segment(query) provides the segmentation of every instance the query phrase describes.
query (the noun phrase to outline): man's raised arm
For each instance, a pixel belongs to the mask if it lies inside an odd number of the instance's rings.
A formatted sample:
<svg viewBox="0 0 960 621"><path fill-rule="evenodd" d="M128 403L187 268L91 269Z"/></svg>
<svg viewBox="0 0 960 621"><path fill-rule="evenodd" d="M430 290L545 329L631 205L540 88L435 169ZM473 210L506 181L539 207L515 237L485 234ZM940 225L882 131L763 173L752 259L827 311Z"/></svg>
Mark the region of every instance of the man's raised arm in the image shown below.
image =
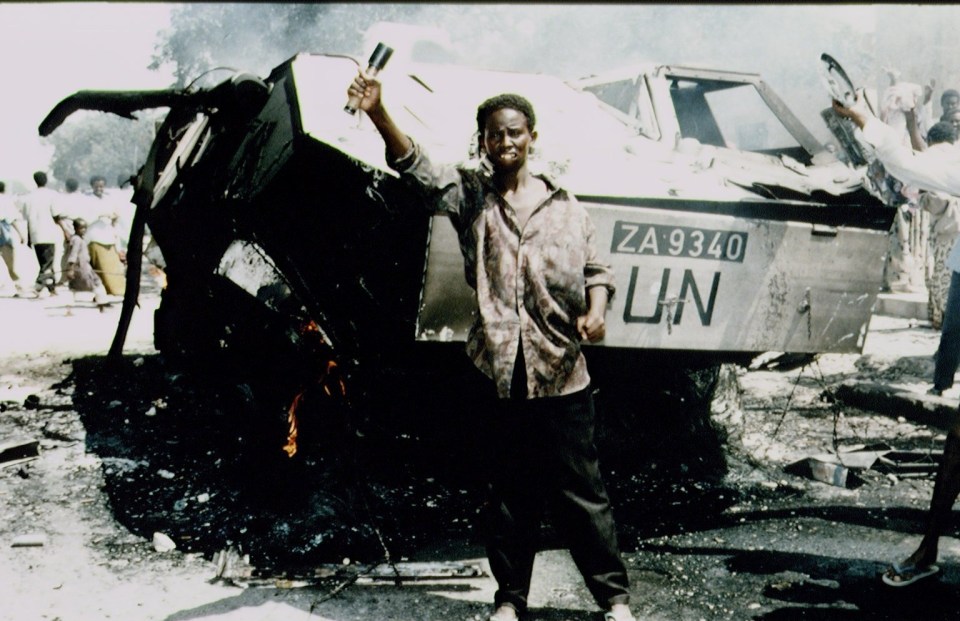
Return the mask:
<svg viewBox="0 0 960 621"><path fill-rule="evenodd" d="M409 154L414 146L408 136L399 129L390 116L383 104L381 96L382 90L380 81L374 77L361 70L348 89L348 95L360 98L359 108L365 112L383 137L388 155L395 161Z"/></svg>
<svg viewBox="0 0 960 621"><path fill-rule="evenodd" d="M953 152L939 151L916 151L903 144L899 133L872 114L867 106L862 90L858 90L858 97L856 103L848 108L838 101L833 100L833 108L839 115L851 119L862 131L862 139L873 147L877 157L885 167L886 172L906 184L915 186L923 190L939 191L956 196L960 196L960 151Z"/></svg>

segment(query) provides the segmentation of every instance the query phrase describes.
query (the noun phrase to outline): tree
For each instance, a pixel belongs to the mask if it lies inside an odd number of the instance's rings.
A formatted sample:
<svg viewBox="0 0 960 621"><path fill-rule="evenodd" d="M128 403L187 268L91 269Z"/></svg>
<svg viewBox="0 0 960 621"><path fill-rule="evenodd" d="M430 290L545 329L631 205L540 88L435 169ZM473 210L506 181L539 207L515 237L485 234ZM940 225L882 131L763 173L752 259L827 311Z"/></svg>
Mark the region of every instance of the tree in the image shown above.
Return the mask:
<svg viewBox="0 0 960 621"><path fill-rule="evenodd" d="M352 5L308 4L204 4L183 4L172 10L170 27L162 32L150 69L171 64L176 81L173 87L184 88L215 68L222 67L251 72L263 76L278 64L300 52L326 52L357 54L362 52L363 32L376 21L409 19L420 15L423 9L417 5L358 4Z"/></svg>
<svg viewBox="0 0 960 621"><path fill-rule="evenodd" d="M209 86L225 78L211 73L212 69L223 67L266 75L272 68L301 51L321 51L355 54L362 52L363 34L368 27L378 21L415 16L423 11L416 5L237 4L182 4L171 10L171 26L161 33L150 68L155 69L171 62L176 82L171 88L184 88L204 81L203 86ZM120 175L130 176L142 166L153 139L156 125L164 111L142 111L134 121L103 113L75 113L48 139L54 148L50 170L58 181L72 176L83 182L95 175L103 175L111 186Z"/></svg>
<svg viewBox="0 0 960 621"><path fill-rule="evenodd" d="M97 112L75 113L48 138L54 149L50 166L53 176L61 182L72 176L84 184L92 175L103 175L111 186L121 176L128 177L137 172L144 162L155 134L156 124L163 111L145 111L140 113L135 121Z"/></svg>

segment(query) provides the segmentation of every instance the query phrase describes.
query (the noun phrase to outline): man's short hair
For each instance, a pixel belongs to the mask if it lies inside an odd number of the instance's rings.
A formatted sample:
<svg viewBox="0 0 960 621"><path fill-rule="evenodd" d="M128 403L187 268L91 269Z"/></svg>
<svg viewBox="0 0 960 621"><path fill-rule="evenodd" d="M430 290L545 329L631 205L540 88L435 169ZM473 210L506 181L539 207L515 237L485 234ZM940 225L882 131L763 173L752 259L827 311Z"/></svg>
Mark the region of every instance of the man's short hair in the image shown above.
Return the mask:
<svg viewBox="0 0 960 621"><path fill-rule="evenodd" d="M100 175L95 175L90 178L89 182L91 186L92 186L99 181L106 183L106 180L104 176Z"/></svg>
<svg viewBox="0 0 960 621"><path fill-rule="evenodd" d="M483 135L488 117L495 112L502 109L510 109L515 110L521 113L526 117L528 129L532 132L534 130L536 120L532 105L527 99L519 95L513 94L502 94L490 98L479 105L477 112L477 117L478 132L482 140Z"/></svg>
<svg viewBox="0 0 960 621"><path fill-rule="evenodd" d="M940 100L941 106L943 106L947 98L954 97L960 99L960 93L956 90L952 89L946 89L942 94Z"/></svg>
<svg viewBox="0 0 960 621"><path fill-rule="evenodd" d="M934 124L928 131L926 139L928 144L932 145L944 142L955 143L958 137L957 130L951 122L945 121L941 121Z"/></svg>
<svg viewBox="0 0 960 621"><path fill-rule="evenodd" d="M33 178L35 182L38 187L44 187L47 183L47 174L41 171L33 172Z"/></svg>
<svg viewBox="0 0 960 621"><path fill-rule="evenodd" d="M79 187L79 183L77 179L70 177L65 182L65 186L68 192L72 192L76 191Z"/></svg>

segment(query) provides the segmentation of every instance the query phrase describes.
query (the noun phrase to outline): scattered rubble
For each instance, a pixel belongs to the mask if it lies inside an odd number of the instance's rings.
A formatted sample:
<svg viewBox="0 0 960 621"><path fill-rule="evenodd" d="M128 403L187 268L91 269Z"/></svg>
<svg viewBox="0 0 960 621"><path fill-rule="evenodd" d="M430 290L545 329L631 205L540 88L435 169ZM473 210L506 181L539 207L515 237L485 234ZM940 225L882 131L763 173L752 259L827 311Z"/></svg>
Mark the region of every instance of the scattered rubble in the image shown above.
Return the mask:
<svg viewBox="0 0 960 621"><path fill-rule="evenodd" d="M0 468L18 465L39 457L39 441L31 439L16 438L5 440L0 440Z"/></svg>
<svg viewBox="0 0 960 621"><path fill-rule="evenodd" d="M69 558L74 527L63 527L65 515L77 524L86 558L82 569L103 572L98 579L150 585L173 572L189 573L194 584L267 588L238 601L232 590L209 596L210 608L179 602L124 618L163 619L184 608L183 618L285 598L306 598L301 610L333 619L412 621L413 599L442 611L424 618L481 618L493 593L472 590L489 582L468 559L482 557L476 518L482 499L482 454L439 446L423 427L368 426L362 440L337 435L335 419L304 411L300 451L293 460L279 450L285 437L264 436L256 420L245 417L245 390L182 374L156 355L140 354L113 367L95 356L39 369L38 409L26 410L22 396L0 418L0 435L39 439L40 458L0 471L0 538L13 559L5 578L28 601L57 600L36 560ZM637 615L657 619L732 619L841 618L845 614L873 620L902 619L918 605L922 618L946 618L960 602L956 595L958 543L947 536L940 580L920 603L897 600L875 578L887 562L901 557L922 525L943 433L896 416L874 413L822 395L848 378L895 377L899 384L922 384L927 362L918 358L914 369L879 359L826 356L794 369L721 369L727 378L710 422L693 419L652 420L655 404L626 420L609 408L610 391L603 391L601 462L614 503L621 543L637 593ZM561 543L548 518L535 582L542 619L590 619L591 602L568 559L551 549ZM863 480L858 487L840 487L783 471L788 465L810 457L844 466ZM17 536L44 534L44 546L10 549ZM33 562L47 581L35 584L13 574ZM154 533L165 533L177 549L160 553L153 544ZM721 446L727 472L711 471L713 445ZM393 602L391 612L368 607L373 598ZM70 577L64 590L89 578ZM424 425L444 422L431 412ZM349 613L328 612L352 603ZM630 441L617 441L624 428Z"/></svg>
<svg viewBox="0 0 960 621"><path fill-rule="evenodd" d="M161 553L175 550L177 547L175 542L170 537L163 533L159 532L155 532L153 535L152 540L154 550Z"/></svg>
<svg viewBox="0 0 960 621"><path fill-rule="evenodd" d="M39 534L28 534L15 537L11 543L11 547L41 547L47 544L47 539L45 535Z"/></svg>

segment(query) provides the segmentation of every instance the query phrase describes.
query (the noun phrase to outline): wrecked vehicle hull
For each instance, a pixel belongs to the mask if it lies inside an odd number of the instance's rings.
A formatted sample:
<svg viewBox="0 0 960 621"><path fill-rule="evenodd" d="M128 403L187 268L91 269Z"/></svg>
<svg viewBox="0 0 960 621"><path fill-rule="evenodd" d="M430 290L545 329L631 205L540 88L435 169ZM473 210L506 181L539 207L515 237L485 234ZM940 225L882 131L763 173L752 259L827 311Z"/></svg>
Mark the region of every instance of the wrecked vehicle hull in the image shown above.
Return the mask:
<svg viewBox="0 0 960 621"><path fill-rule="evenodd" d="M465 160L471 114L453 115L440 110L471 110L494 89L521 91L534 101L541 136L564 135L570 143L542 141L541 164L579 196L598 227L598 244L616 269L618 293L608 314L607 338L598 346L743 354L767 352L859 352L880 286L892 212L848 182L846 196L828 196L831 186L800 201L792 185L787 198L765 199L743 188L743 177L753 172L768 189L771 167L740 165L733 175L729 154L713 155L728 164L703 163L703 152L684 160L659 144L630 136L626 126L576 136L560 128L597 121L604 111L556 79L545 77L426 66L389 84L394 106L407 114L400 122L439 159ZM248 204L235 227L236 238L259 242L268 256L289 264L280 268L287 280L296 271L299 291L323 308L323 329L361 340L354 327L404 326L396 339L463 341L476 315L471 292L465 283L455 232L444 217L423 218L416 202L384 163L382 143L369 121L340 113L342 89L330 86L347 82L356 68L342 59L302 54L276 70L268 80L274 90L232 157L223 191L227 202ZM364 320L360 301L344 302L344 291L358 287L385 316ZM163 224L176 208L159 203L149 223L165 248ZM181 178L193 167L202 168L206 155L194 164L180 165L177 183L191 193L194 181ZM804 171L812 191L817 189L813 172ZM781 166L777 173L797 177L801 174ZM205 149L200 134L195 149Z"/></svg>
<svg viewBox="0 0 960 621"><path fill-rule="evenodd" d="M841 211L827 208L804 209L796 204L768 203L760 205L662 199L622 199L614 197L581 197L598 229L598 239L608 253L616 274L617 294L608 313L605 346L723 353L776 351L799 353L860 352L879 289L888 222L885 215L869 208ZM463 284L462 271L455 235L439 217L432 224L423 299L418 326L418 339L464 339L473 320L470 290Z"/></svg>
<svg viewBox="0 0 960 621"><path fill-rule="evenodd" d="M456 433L454 421L482 411L482 401L445 388L472 373L461 346L476 312L451 224L425 214L417 198L386 165L382 141L368 119L343 113L345 87L357 72L349 58L302 54L279 66L264 81L237 76L197 98L173 105L138 179L135 203L164 255L168 283L155 321L156 345L166 356L233 376L237 389L269 413L263 440L295 452L298 407L322 399L324 410L418 419L422 434ZM530 98L538 115L537 166L555 177L583 201L597 227L599 248L616 268L617 288L603 344L586 347L603 406L640 426L647 416L688 422L707 412L721 362L747 360L758 352L859 352L882 279L883 259L893 213L860 190L855 173L842 165L824 170L768 154L723 154L649 138L628 119L593 96L549 76L418 65L382 74L397 121L440 160L468 161L475 106L489 95L512 90ZM722 470L722 458L713 446L698 459Z"/></svg>

